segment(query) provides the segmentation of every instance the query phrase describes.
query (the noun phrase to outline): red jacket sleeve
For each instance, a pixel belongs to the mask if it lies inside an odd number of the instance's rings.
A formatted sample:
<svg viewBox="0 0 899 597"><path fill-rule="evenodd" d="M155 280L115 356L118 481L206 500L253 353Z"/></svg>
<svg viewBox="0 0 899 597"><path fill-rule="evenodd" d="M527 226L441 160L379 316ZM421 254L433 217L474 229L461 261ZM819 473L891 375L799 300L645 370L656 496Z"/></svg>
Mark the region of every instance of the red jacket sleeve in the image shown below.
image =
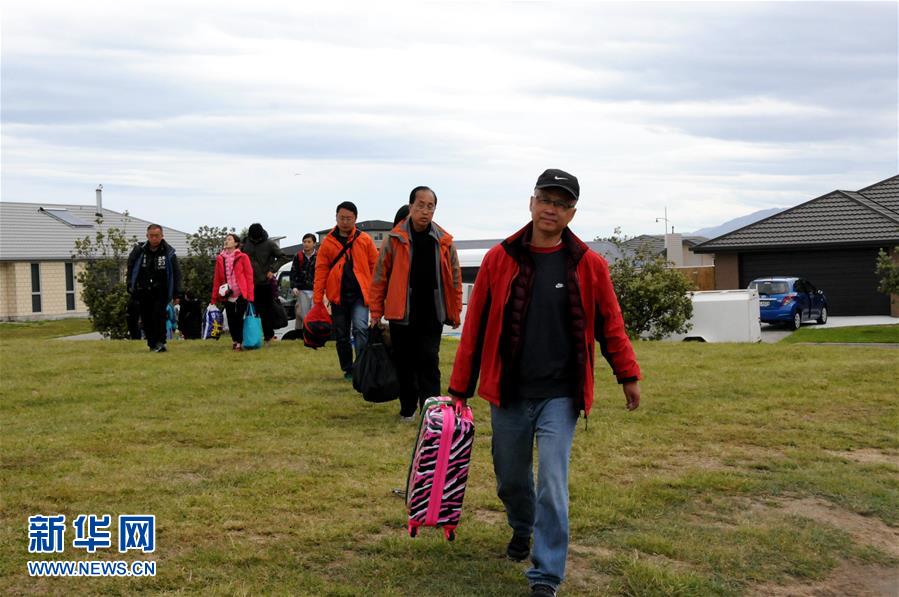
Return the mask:
<svg viewBox="0 0 899 597"><path fill-rule="evenodd" d="M254 302L254 289L255 291L253 276L252 265L249 259L249 255L241 254L240 259L235 267L240 271L234 272L241 277L239 281L244 298L250 302Z"/></svg>
<svg viewBox="0 0 899 597"><path fill-rule="evenodd" d="M214 275L210 304L214 304L220 300L218 293L219 286L224 283L224 278L223 259L221 256L217 256L215 260Z"/></svg>
<svg viewBox="0 0 899 597"><path fill-rule="evenodd" d="M456 353L448 391L451 395L468 399L474 395L480 371L481 359L491 301L491 261L489 252L479 270L469 300L459 346Z"/></svg>

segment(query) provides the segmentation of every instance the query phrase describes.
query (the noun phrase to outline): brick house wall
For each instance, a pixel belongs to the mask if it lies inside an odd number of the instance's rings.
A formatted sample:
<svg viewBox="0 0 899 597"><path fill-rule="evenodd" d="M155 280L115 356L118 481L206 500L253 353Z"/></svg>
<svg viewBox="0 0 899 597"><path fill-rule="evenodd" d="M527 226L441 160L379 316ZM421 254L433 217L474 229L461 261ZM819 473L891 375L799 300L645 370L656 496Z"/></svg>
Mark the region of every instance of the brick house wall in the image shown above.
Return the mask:
<svg viewBox="0 0 899 597"><path fill-rule="evenodd" d="M69 309L67 303L66 264L72 261L41 261L39 262L0 262L0 320L12 321L25 320L57 319L71 317L88 317L88 310L82 300L77 275L84 267L83 263L74 262L72 270L74 287L74 309ZM40 311L34 311L32 300L32 263L37 263L39 268L40 294Z"/></svg>

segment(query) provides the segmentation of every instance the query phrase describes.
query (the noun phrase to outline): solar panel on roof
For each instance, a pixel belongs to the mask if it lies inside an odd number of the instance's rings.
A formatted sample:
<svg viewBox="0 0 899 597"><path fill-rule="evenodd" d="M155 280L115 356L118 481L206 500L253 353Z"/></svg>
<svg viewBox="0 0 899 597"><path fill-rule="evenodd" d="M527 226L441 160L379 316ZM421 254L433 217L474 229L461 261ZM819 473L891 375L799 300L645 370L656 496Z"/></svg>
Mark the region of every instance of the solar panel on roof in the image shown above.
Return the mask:
<svg viewBox="0 0 899 597"><path fill-rule="evenodd" d="M92 228L92 224L84 221L73 214L66 209L58 208L46 208L40 207L39 211L43 212L52 217L70 226L75 227Z"/></svg>

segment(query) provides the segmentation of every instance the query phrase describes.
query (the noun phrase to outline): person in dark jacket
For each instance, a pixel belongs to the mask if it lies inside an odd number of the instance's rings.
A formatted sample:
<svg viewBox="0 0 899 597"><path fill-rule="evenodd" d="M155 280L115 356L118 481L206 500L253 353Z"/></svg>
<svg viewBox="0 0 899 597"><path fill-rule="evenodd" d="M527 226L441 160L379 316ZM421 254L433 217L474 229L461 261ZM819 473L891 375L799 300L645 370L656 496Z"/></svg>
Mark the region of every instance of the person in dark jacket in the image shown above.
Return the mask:
<svg viewBox="0 0 899 597"><path fill-rule="evenodd" d="M187 291L185 291L180 301L180 308L178 316L178 328L181 333L183 339L199 339L201 335L202 316L200 300Z"/></svg>
<svg viewBox="0 0 899 597"><path fill-rule="evenodd" d="M248 256L253 269L254 295L254 306L262 322L264 340L269 343L275 335L273 325L275 296L273 292L272 281L278 268L290 259L274 241L270 240L267 233L260 223L254 223L249 227L247 236L242 247L243 252Z"/></svg>
<svg viewBox="0 0 899 597"><path fill-rule="evenodd" d="M580 191L576 177L562 170L550 169L539 176L530 202L531 222L485 255L469 300L460 345L456 354L448 391L463 407L481 378L477 393L491 403L492 453L498 495L505 507L512 536L505 552L510 559L521 561L531 555L532 567L525 573L533 596L553 597L564 577L569 537L568 504L568 471L575 426L581 410L588 416L594 399L594 341L599 342L602 352L622 387L628 411L638 408L640 400L640 372L611 281L607 263L567 228L575 213ZM532 452L536 440L538 462L535 489Z"/></svg>
<svg viewBox="0 0 899 597"><path fill-rule="evenodd" d="M293 294L296 298L295 313L295 330L302 330L304 318L311 308L313 295L316 260L316 238L314 234L306 233L302 238L302 249L294 256L290 273L290 281Z"/></svg>
<svg viewBox="0 0 899 597"><path fill-rule="evenodd" d="M181 274L174 248L165 241L162 227L157 224L149 224L146 234L147 242L136 245L131 252L128 259L128 292L138 300L143 330L147 343L152 352L166 352L166 308L172 301L176 304L181 294Z"/></svg>

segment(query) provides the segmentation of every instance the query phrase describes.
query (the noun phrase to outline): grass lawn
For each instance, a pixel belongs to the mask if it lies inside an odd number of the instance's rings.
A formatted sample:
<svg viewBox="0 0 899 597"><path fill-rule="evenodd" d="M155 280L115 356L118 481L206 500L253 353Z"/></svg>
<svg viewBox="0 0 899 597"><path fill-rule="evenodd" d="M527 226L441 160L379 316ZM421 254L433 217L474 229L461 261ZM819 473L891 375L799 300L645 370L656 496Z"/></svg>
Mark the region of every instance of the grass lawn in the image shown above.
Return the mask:
<svg viewBox="0 0 899 597"><path fill-rule="evenodd" d="M45 339L89 333L93 331L90 322L87 318L72 318L68 319L25 322L6 322L0 323L0 338L5 340L24 339Z"/></svg>
<svg viewBox="0 0 899 597"><path fill-rule="evenodd" d="M510 534L494 491L488 406L482 399L472 401L478 426L474 458L462 521L453 544L427 528L415 540L406 537L403 501L390 491L404 485L415 427L397 421L398 404L367 405L339 375L333 345L315 352L288 341L260 351L233 354L227 341L172 342L168 354L150 354L142 342L48 340L39 326L31 339L0 325L2 459L0 466L0 593L80 594L193 593L228 595L525 595L524 566L501 557ZM899 352L875 348L834 346L677 344L640 342L635 346L645 375L642 408L630 414L605 364L598 358L599 400L586 426L582 420L576 433L571 474L571 548L563 595L752 595L888 593L899 579L899 451L896 376ZM81 514L155 514L157 547L154 554L118 554L114 546L91 555L72 547L72 519ZM29 578L25 561L32 560L156 560L158 574L152 578ZM68 516L64 554L28 555L28 516L59 513ZM446 339L441 350L445 385L457 343Z"/></svg>
<svg viewBox="0 0 899 597"><path fill-rule="evenodd" d="M826 328L804 327L784 338L781 342L786 343L808 342L839 343L899 343L899 324L893 325L876 325L833 328Z"/></svg>

